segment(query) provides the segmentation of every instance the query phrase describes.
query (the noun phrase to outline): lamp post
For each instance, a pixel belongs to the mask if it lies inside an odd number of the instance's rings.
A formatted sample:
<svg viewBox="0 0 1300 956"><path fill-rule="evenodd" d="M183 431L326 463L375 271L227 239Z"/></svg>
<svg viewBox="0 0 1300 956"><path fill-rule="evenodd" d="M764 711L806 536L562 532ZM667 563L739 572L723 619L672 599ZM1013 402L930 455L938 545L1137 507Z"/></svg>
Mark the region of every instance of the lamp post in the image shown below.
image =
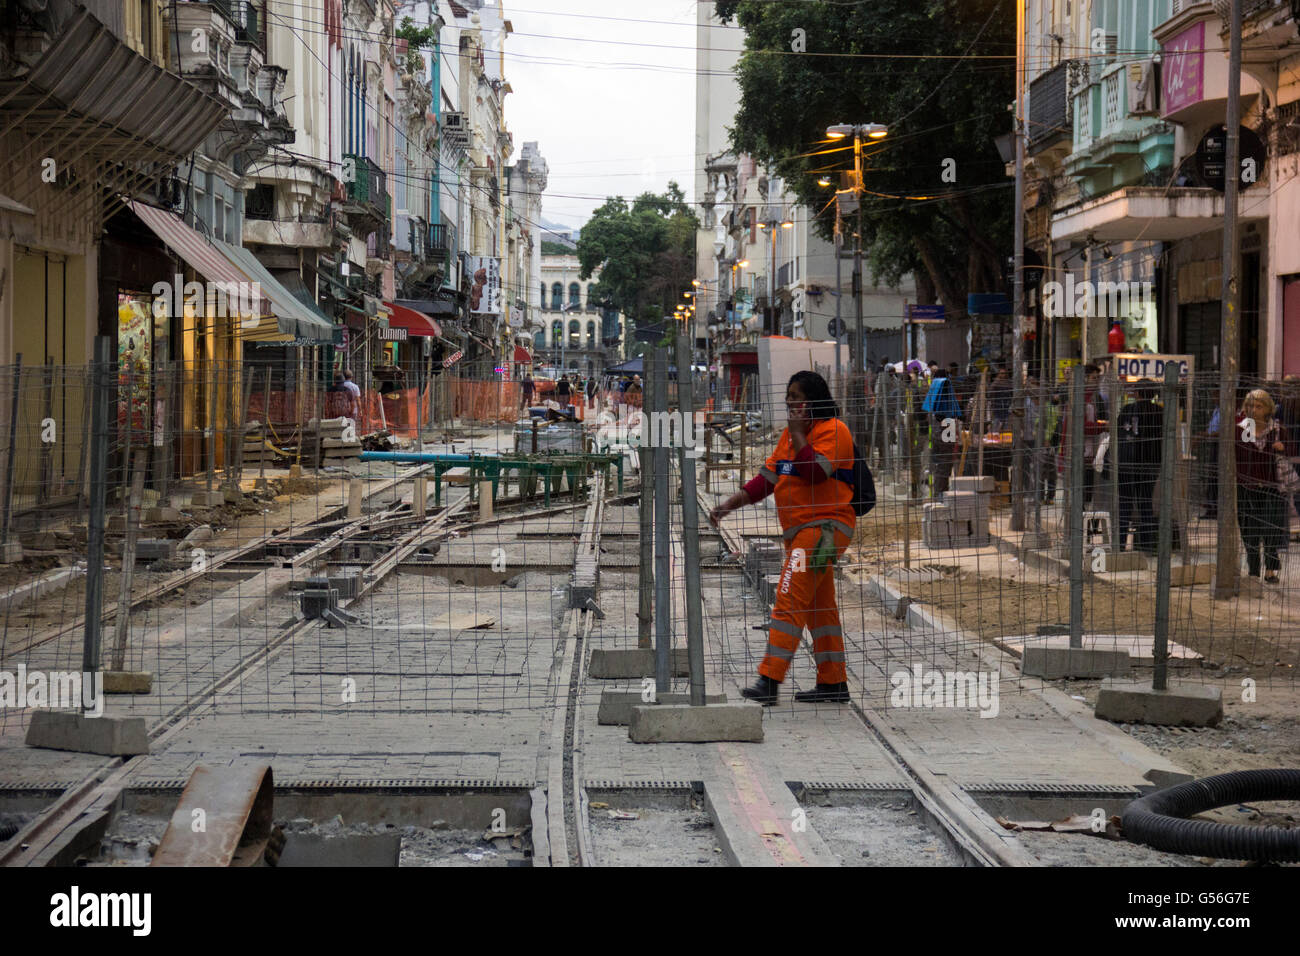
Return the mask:
<svg viewBox="0 0 1300 956"><path fill-rule="evenodd" d="M877 141L884 139L888 134L888 129L884 124L870 123L866 124L838 124L827 128L827 136L831 139L842 139L852 134L854 142L854 190L857 201L853 280L853 289L855 297L855 346L850 346L851 357L855 347L858 356L857 371L865 373L865 351L863 344L862 269L862 259L861 240L863 176L862 161L862 137Z"/></svg>
<svg viewBox="0 0 1300 956"><path fill-rule="evenodd" d="M866 124L839 124L828 127L826 133L829 139L842 139L852 135L854 142L854 181L853 186L856 202L856 220L853 276L852 284L855 301L855 343L850 346L850 358L856 353L855 369L860 374L866 374L863 322L862 283L862 251L861 247L863 175L862 162L862 141L864 137L874 141L883 140L888 134L888 129L884 124L870 123ZM858 439L862 430L861 413L854 415L855 421L854 436ZM851 405L858 405L861 401L861 396ZM840 212L837 200L837 218Z"/></svg>

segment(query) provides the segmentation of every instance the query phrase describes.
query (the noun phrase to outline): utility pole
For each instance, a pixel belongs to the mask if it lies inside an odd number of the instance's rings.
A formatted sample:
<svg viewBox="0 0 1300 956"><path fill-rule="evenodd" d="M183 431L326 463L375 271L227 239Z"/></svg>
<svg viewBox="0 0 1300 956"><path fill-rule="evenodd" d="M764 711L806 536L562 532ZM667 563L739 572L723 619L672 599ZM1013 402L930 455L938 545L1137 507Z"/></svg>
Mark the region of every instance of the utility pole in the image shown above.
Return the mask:
<svg viewBox="0 0 1300 956"><path fill-rule="evenodd" d="M1017 0L1016 74L1015 143L1014 232L1014 268L1012 317L1013 351L1012 385L1013 389L1012 426L1012 467L1011 480L1012 504L1010 530L1020 532L1025 531L1025 456L1024 425L1025 405L1023 364L1024 356L1022 322L1024 310L1024 228L1025 150L1023 104L1025 57L1025 0Z"/></svg>
<svg viewBox="0 0 1300 956"><path fill-rule="evenodd" d="M841 271L842 238L839 197L837 193L835 200L834 254L836 271L835 310L835 375L836 379L835 392L837 400L842 403L844 399L843 369L841 357L841 340L843 332L843 324L841 314L842 288Z"/></svg>
<svg viewBox="0 0 1300 956"><path fill-rule="evenodd" d="M1222 257L1221 319L1218 460L1218 527L1216 580L1212 596L1216 599L1229 599L1237 593L1239 570L1236 511L1235 418L1238 354L1238 197L1241 171L1239 153L1242 8L1240 0L1231 0L1229 23L1230 36L1226 119L1225 186L1225 203Z"/></svg>

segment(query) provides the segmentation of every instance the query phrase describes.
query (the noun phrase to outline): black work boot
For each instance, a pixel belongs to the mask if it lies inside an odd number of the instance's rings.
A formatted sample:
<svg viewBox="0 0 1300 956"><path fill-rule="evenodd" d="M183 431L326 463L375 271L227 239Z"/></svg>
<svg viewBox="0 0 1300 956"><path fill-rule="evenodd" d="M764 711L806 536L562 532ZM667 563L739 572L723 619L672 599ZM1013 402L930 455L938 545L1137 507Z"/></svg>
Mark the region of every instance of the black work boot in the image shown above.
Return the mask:
<svg viewBox="0 0 1300 956"><path fill-rule="evenodd" d="M850 702L850 694L846 682L825 684L819 683L811 690L797 692L794 697L797 702L812 702L845 703Z"/></svg>
<svg viewBox="0 0 1300 956"><path fill-rule="evenodd" d="M760 675L753 686L742 689L740 695L765 706L771 706L778 703L778 699L780 683L768 677Z"/></svg>

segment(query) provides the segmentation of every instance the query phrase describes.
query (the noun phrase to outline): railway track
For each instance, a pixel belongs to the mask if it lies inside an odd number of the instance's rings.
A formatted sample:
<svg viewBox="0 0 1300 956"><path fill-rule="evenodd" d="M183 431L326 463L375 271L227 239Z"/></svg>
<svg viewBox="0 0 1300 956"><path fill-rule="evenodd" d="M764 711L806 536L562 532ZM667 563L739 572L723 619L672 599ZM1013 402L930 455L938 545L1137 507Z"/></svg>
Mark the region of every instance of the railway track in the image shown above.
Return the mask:
<svg viewBox="0 0 1300 956"><path fill-rule="evenodd" d="M107 758L0 849L0 866L39 866L70 862L78 843L74 835L94 829L96 821L106 815L117 791L146 757ZM494 525L505 521L544 516L586 507L589 517L600 505L595 499L582 505L538 507L531 499L497 501L497 516L480 521L469 512L470 497L467 491L436 514L385 542L385 552L364 566L357 596L339 602L344 611L366 599L384 580L420 550L448 538L452 532ZM148 734L152 750L158 752L218 698L259 672L293 644L326 625L320 618L289 623L152 725ZM328 564L329 554L360 536L372 534L377 524L398 531L414 521L405 505L395 505L378 514L340 524L333 517L323 517L310 525L335 530L320 541L304 544L313 564ZM303 534L301 528L274 535L269 535L225 555L223 565L244 558L269 544L287 542L290 534ZM415 478L425 469L419 467L373 491L370 498L390 492L396 484ZM133 601L133 606L157 599L162 588L156 588ZM172 590L197 577L188 575L165 585Z"/></svg>

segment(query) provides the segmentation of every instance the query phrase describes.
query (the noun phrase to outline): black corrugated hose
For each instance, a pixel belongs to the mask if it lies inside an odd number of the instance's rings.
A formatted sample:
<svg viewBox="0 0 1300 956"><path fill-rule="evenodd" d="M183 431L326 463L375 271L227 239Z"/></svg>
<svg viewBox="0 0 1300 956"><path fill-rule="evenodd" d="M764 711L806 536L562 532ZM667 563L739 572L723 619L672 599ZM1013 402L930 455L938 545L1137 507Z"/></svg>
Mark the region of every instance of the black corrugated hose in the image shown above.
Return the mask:
<svg viewBox="0 0 1300 956"><path fill-rule="evenodd" d="M1231 772L1173 786L1134 801L1127 806L1121 816L1123 832L1126 839L1161 850L1183 854L1262 862L1300 862L1300 829L1285 829L1274 826L1250 826L1188 820L1183 818L1213 809L1247 802L1300 799L1300 770L1275 769Z"/></svg>

